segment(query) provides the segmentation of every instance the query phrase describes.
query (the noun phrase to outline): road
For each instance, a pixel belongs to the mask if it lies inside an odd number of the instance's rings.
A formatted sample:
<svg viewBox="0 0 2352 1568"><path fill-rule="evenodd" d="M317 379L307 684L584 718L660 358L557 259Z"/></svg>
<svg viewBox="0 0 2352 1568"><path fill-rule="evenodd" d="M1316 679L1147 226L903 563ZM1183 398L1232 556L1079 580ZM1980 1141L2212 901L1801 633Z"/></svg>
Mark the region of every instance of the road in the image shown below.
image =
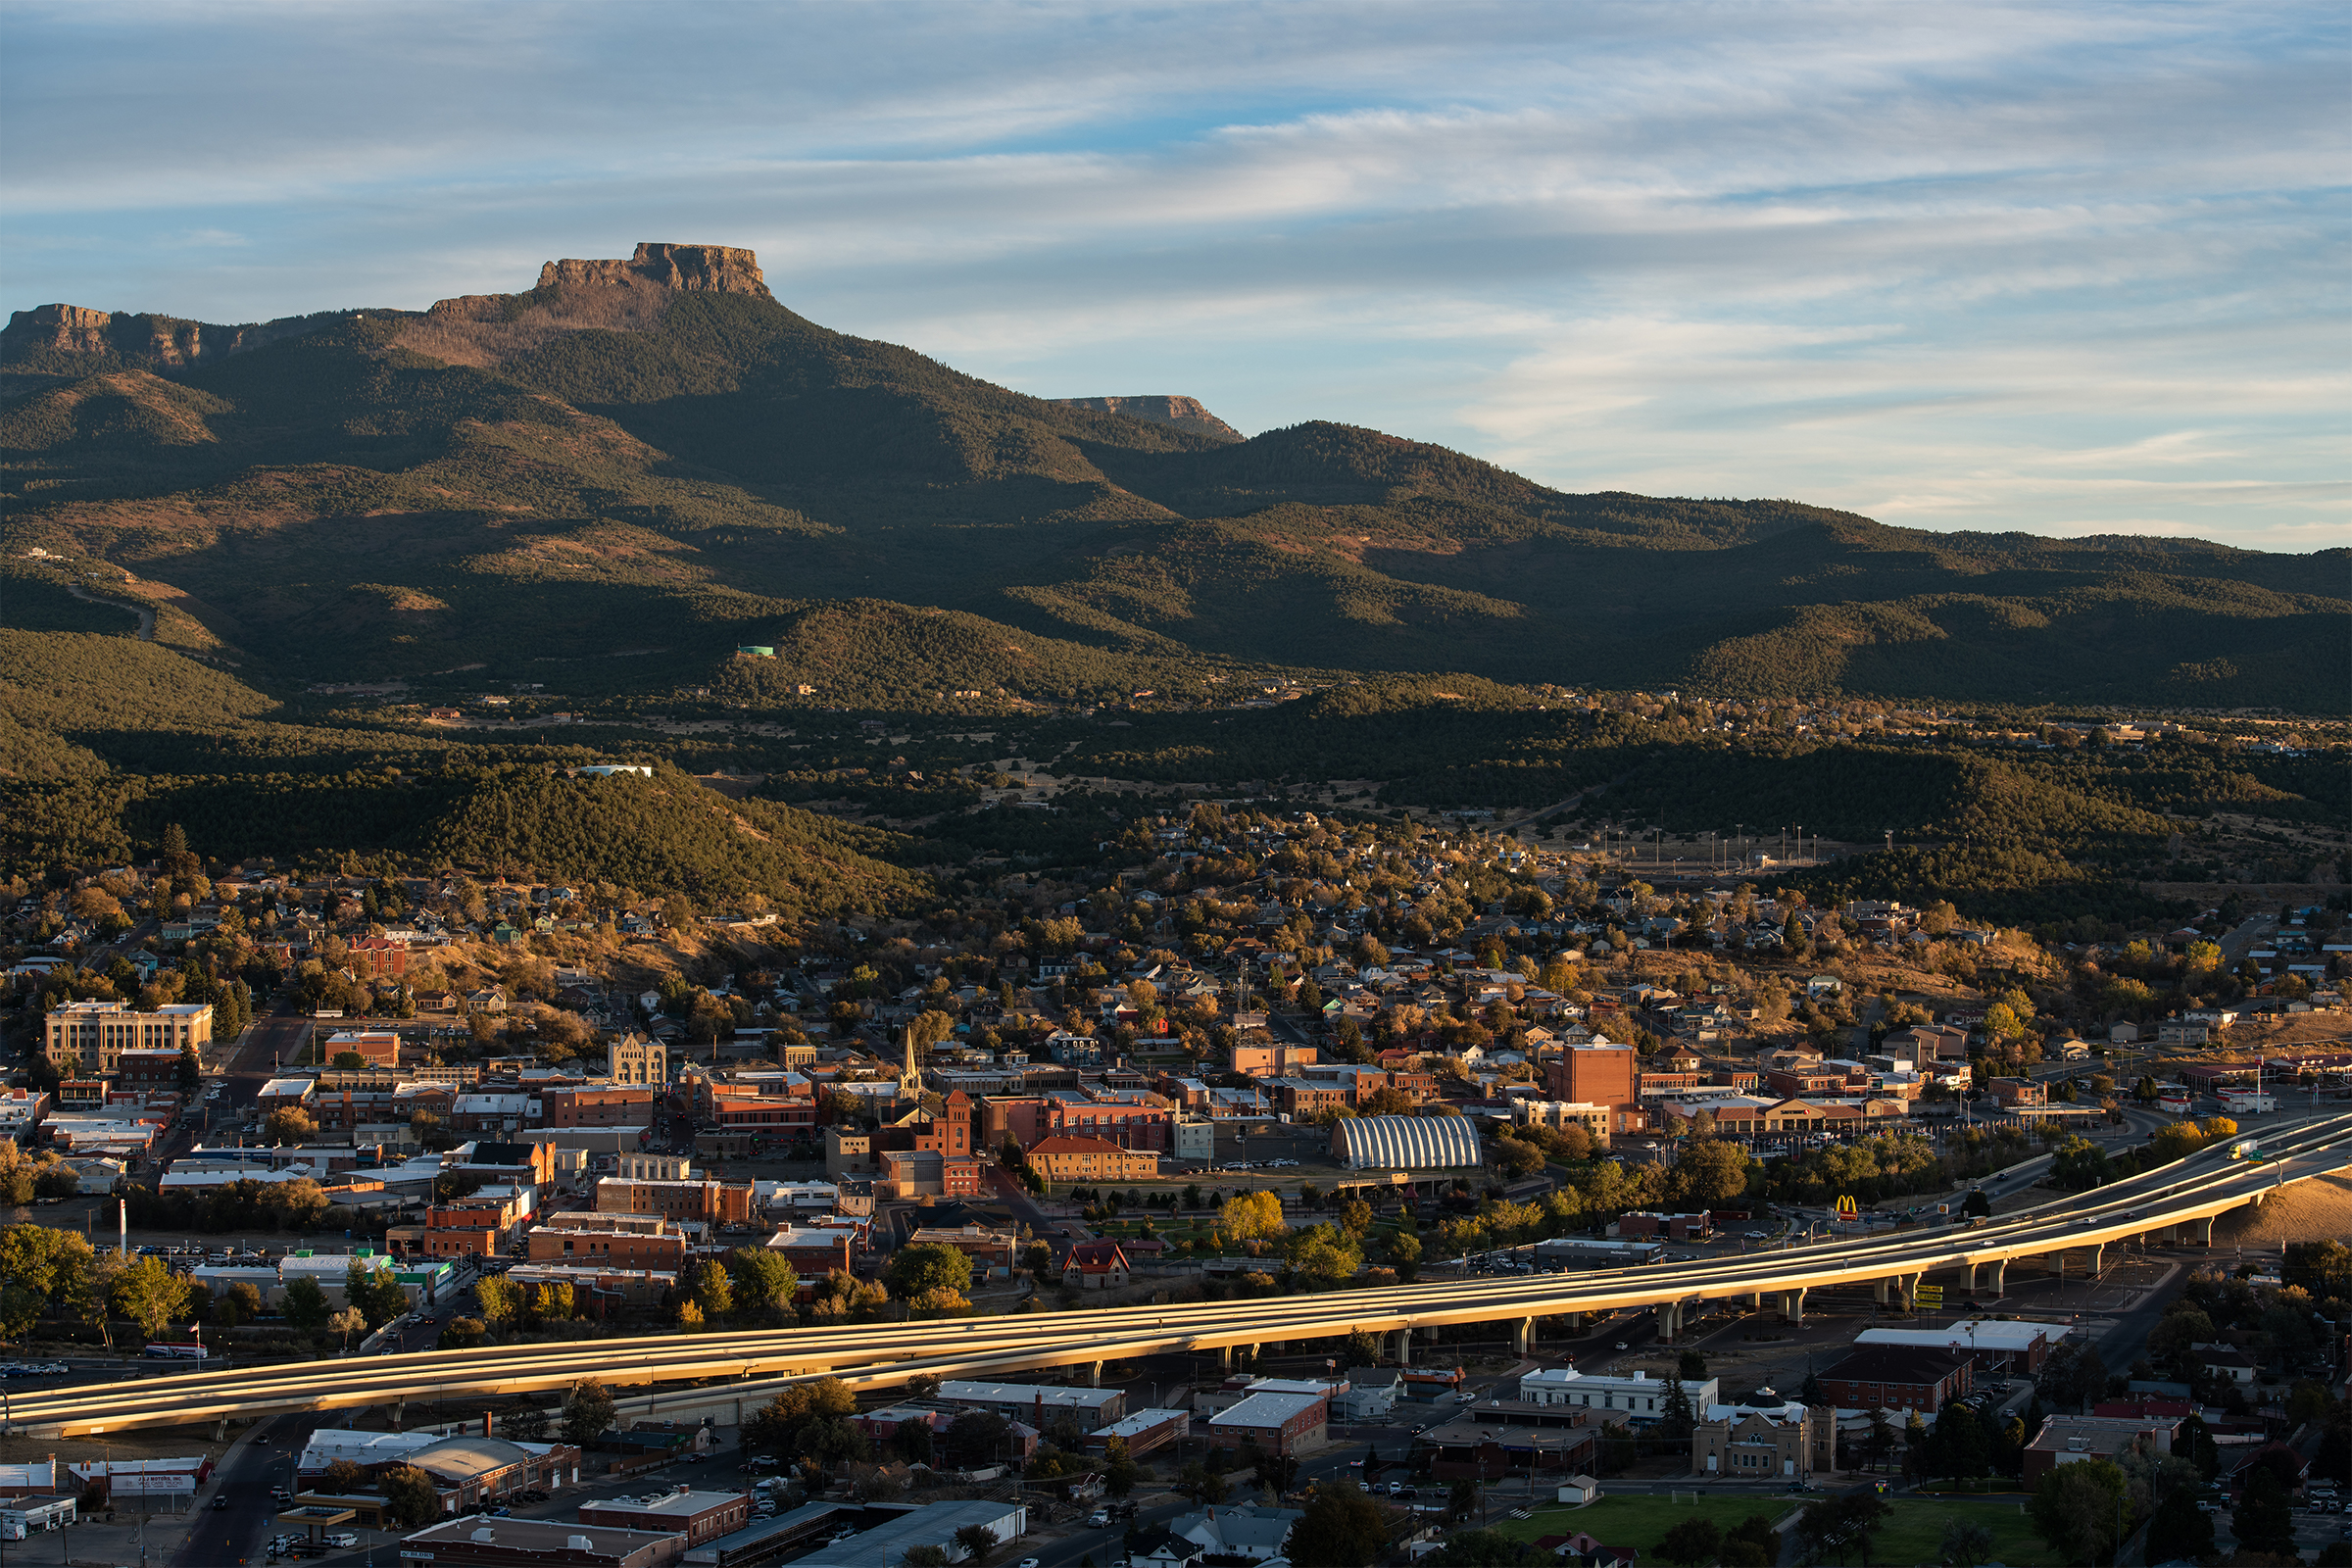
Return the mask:
<svg viewBox="0 0 2352 1568"><path fill-rule="evenodd" d="M129 603L103 598L89 593L74 583L65 583L65 587L72 596L89 603L115 608L134 614L137 620L135 635L139 641L153 641L156 618L155 611L150 607L133 602Z"/></svg>
<svg viewBox="0 0 2352 1568"><path fill-rule="evenodd" d="M2352 1154L2352 1112L2270 1132L2261 1162L2232 1161L2220 1146L2088 1193L1970 1226L1939 1225L1727 1256L1589 1272L1416 1284L1321 1296L1031 1313L988 1321L986 1340L975 1341L972 1324L952 1320L513 1346L187 1374L146 1383L136 1396L100 1388L35 1392L17 1403L19 1428L64 1436L202 1419L560 1390L590 1374L617 1387L737 1380L660 1396L662 1410L683 1416L757 1404L797 1379L834 1374L854 1388L893 1388L917 1375L977 1378L1173 1352L1214 1352L1363 1331L1382 1334L1477 1322L1524 1335L1540 1317L1655 1305L1670 1325L1688 1307L1739 1297L1780 1297L1801 1314L1801 1292L1828 1286L1918 1281L1931 1271L1955 1270L1972 1291L1983 1277L1996 1298L2008 1259L2083 1252L2095 1262L2104 1248L2258 1201L2275 1186L2339 1170Z"/></svg>
<svg viewBox="0 0 2352 1568"><path fill-rule="evenodd" d="M2224 967L2231 967L2245 958L2262 938L2276 935L2278 924L2277 916L2257 915L2247 919L2220 941Z"/></svg>
<svg viewBox="0 0 2352 1568"><path fill-rule="evenodd" d="M233 1446L215 1475L210 1492L187 1528L186 1540L170 1560L172 1568L217 1568L220 1565L262 1561L268 1540L277 1532L271 1489L282 1485L292 1491L293 1473L303 1443L317 1418L288 1415L262 1424Z"/></svg>

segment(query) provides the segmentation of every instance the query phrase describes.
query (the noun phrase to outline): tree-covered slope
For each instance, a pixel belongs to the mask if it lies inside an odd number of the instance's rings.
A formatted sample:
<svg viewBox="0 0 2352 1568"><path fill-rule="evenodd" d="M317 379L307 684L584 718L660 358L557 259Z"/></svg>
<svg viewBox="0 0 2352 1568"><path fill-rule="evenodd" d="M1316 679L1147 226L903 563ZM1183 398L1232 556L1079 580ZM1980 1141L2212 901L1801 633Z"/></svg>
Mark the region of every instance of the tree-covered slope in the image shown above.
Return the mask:
<svg viewBox="0 0 2352 1568"><path fill-rule="evenodd" d="M808 647L826 626L865 694L902 668L908 691L990 689L1044 698L1165 684L1219 666L1471 672L1501 680L1775 694L1849 691L1974 700L2343 709L2347 553L2275 557L2195 543L1927 534L1798 503L1564 495L1458 452L1355 427L1314 421L1236 441L995 387L907 349L829 332L760 293L654 293L557 283L416 312L350 312L240 329L120 316L100 327L19 324L1 344L0 496L11 554L36 546L134 574L125 592L159 607L158 638L271 681L426 678L456 670L591 696L720 683L761 700L818 681L731 669L742 641Z"/></svg>

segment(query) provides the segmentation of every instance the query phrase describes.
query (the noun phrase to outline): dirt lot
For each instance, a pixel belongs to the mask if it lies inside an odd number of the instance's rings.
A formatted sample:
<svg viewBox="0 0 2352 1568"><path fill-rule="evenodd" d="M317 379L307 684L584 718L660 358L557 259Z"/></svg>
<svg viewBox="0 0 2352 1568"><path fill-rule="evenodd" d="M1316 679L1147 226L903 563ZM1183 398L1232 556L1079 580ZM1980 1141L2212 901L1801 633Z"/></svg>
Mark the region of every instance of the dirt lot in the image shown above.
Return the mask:
<svg viewBox="0 0 2352 1568"><path fill-rule="evenodd" d="M2352 1176L2332 1175L2300 1182L2277 1191L2259 1207L2240 1207L2218 1218L2212 1238L2217 1246L2280 1247L2288 1243L2352 1238Z"/></svg>

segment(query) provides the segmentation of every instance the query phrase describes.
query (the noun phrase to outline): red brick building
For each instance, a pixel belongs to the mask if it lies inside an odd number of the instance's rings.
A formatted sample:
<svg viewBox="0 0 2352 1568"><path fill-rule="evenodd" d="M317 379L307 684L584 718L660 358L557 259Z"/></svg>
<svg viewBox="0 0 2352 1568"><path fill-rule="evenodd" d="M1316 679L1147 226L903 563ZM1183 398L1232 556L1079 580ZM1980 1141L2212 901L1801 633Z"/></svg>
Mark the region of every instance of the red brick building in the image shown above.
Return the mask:
<svg viewBox="0 0 2352 1568"><path fill-rule="evenodd" d="M671 1533L684 1532L689 1548L742 1528L750 1521L751 1499L748 1493L705 1491L672 1492L652 1501L626 1496L591 1500L579 1504L578 1515L581 1524L612 1526L634 1531Z"/></svg>
<svg viewBox="0 0 2352 1568"><path fill-rule="evenodd" d="M410 951L405 944L389 937L369 936L350 940L347 944L347 966L361 979L406 977Z"/></svg>
<svg viewBox="0 0 2352 1568"><path fill-rule="evenodd" d="M656 1089L650 1085L586 1085L541 1089L542 1124L548 1128L618 1126L650 1126L654 1118Z"/></svg>
<svg viewBox="0 0 2352 1568"><path fill-rule="evenodd" d="M1157 1176L1158 1156L1148 1152L1127 1151L1101 1138L1073 1137L1049 1137L1028 1151L1028 1164L1049 1182L1090 1184L1100 1182L1122 1182L1147 1179Z"/></svg>
<svg viewBox="0 0 2352 1568"><path fill-rule="evenodd" d="M412 1227L404 1227L400 1239L410 1244L411 1250L434 1257L494 1256L502 1252L520 1218L518 1201L511 1198L479 1194L427 1208L421 1236Z"/></svg>
<svg viewBox="0 0 2352 1568"><path fill-rule="evenodd" d="M1872 1346L1856 1348L1819 1375L1825 1400L1840 1408L1917 1411L1925 1418L1932 1417L1950 1399L1970 1392L1974 1382L1969 1361L1957 1355L1919 1347Z"/></svg>
<svg viewBox="0 0 2352 1568"><path fill-rule="evenodd" d="M691 1251L686 1236L661 1217L566 1212L550 1215L528 1234L528 1259L532 1262L583 1263L633 1270L684 1272Z"/></svg>
<svg viewBox="0 0 2352 1568"><path fill-rule="evenodd" d="M605 1176L598 1181L595 1196L598 1214L657 1214L672 1220L703 1220L721 1225L747 1224L751 1221L754 1190L751 1183L727 1183L707 1179L654 1180Z"/></svg>
<svg viewBox="0 0 2352 1568"><path fill-rule="evenodd" d="M1647 1119L1639 1102L1639 1054L1631 1045L1571 1044L1564 1047L1559 1057L1545 1064L1544 1074L1547 1096L1554 1101L1600 1105L1609 1108L1611 1135L1640 1131Z"/></svg>
<svg viewBox="0 0 2352 1568"><path fill-rule="evenodd" d="M347 1054L358 1055L368 1066L397 1067L400 1059L400 1040L396 1030L340 1031L330 1035L320 1048L321 1057L331 1063L336 1057Z"/></svg>

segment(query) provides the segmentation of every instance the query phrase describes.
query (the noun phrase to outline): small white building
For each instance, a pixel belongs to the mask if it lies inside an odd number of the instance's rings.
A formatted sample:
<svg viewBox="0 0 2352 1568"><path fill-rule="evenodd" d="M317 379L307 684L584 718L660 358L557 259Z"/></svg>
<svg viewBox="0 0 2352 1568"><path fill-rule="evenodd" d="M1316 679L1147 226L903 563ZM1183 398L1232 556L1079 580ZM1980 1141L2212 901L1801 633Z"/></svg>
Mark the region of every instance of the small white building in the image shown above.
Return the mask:
<svg viewBox="0 0 2352 1568"><path fill-rule="evenodd" d="M1396 1367L1354 1367L1348 1370L1343 1391L1337 1397L1335 1411L1342 1420L1352 1422L1385 1418L1393 1411L1399 1393L1401 1374Z"/></svg>
<svg viewBox="0 0 2352 1568"><path fill-rule="evenodd" d="M1530 1402L1620 1413L1629 1424L1654 1422L1665 1416L1666 1382L1637 1370L1629 1376L1587 1375L1573 1367L1544 1368L1521 1376L1518 1397ZM1694 1415L1714 1401L1719 1388L1717 1378L1684 1382L1683 1391Z"/></svg>

